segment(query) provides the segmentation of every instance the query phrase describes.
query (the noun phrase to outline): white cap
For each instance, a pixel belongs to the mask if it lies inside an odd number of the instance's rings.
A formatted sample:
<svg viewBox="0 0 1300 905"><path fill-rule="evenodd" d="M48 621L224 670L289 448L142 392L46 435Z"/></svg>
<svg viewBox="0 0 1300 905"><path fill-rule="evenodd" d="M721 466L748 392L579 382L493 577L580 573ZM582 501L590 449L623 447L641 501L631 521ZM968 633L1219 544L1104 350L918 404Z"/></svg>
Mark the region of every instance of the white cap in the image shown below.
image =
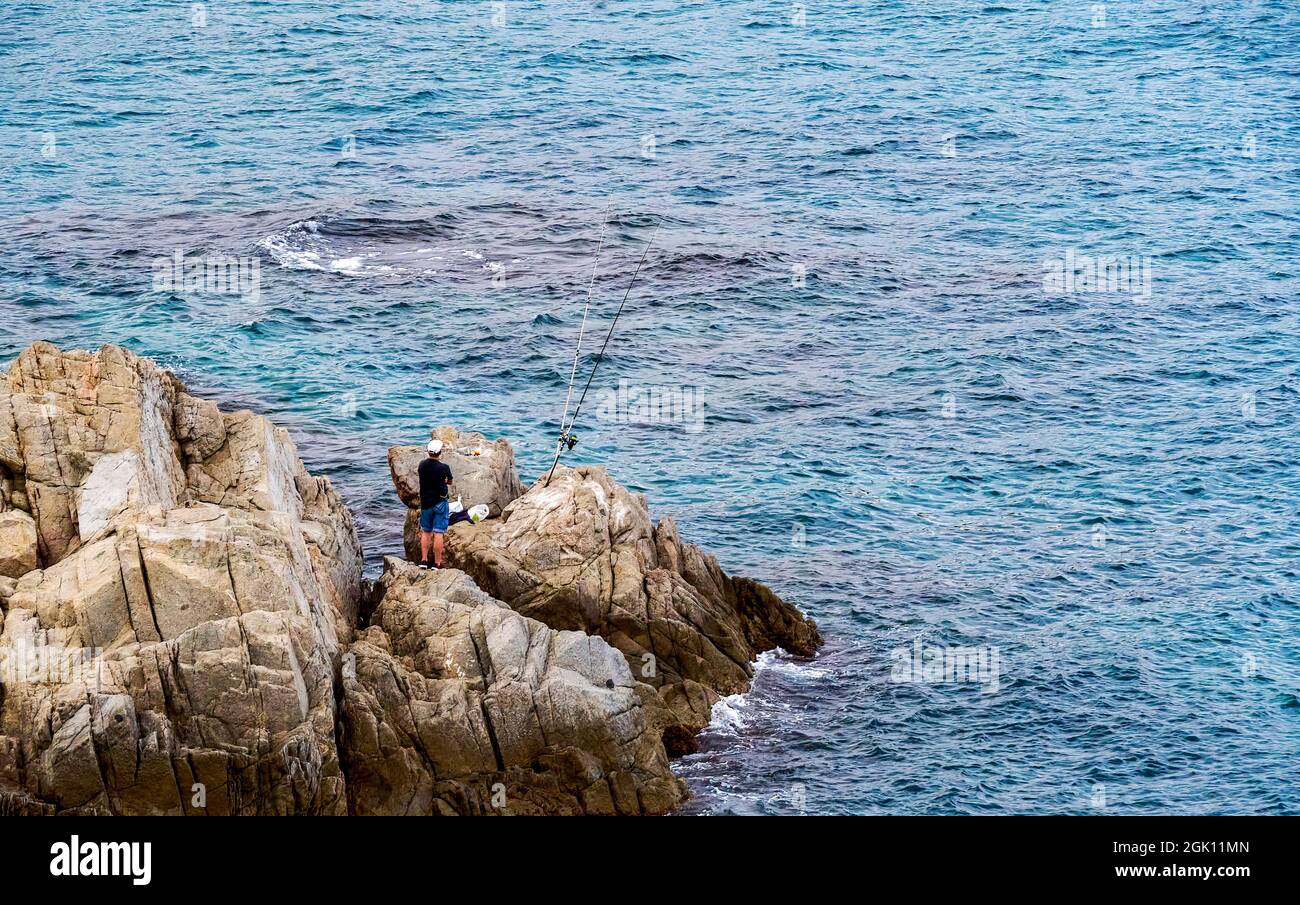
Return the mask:
<svg viewBox="0 0 1300 905"><path fill-rule="evenodd" d="M443 448L443 441L436 439L430 441L427 447L428 452L434 454L440 454Z"/></svg>

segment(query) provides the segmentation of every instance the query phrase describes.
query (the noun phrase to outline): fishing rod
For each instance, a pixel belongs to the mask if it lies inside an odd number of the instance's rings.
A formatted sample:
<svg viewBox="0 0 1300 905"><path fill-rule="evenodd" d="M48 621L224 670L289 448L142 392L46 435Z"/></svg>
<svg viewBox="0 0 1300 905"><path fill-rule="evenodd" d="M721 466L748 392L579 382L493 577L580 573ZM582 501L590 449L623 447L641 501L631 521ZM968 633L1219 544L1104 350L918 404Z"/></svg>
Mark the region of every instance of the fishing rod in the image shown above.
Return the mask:
<svg viewBox="0 0 1300 905"><path fill-rule="evenodd" d="M568 420L569 408L571 401L589 312L599 260L605 239L612 200L607 204L603 217L598 245L593 262L593 268L586 298L577 346L575 352L567 394L561 421L561 439L567 434L571 424Z"/></svg>
<svg viewBox="0 0 1300 905"><path fill-rule="evenodd" d="M587 381L567 427L562 423L555 458L543 486L548 486L565 448L572 450L579 441L572 431L599 366L603 360L605 352L634 284L662 223L661 216L645 247L610 326ZM572 390L572 378L571 376L570 397ZM566 413L568 405L566 400Z"/></svg>

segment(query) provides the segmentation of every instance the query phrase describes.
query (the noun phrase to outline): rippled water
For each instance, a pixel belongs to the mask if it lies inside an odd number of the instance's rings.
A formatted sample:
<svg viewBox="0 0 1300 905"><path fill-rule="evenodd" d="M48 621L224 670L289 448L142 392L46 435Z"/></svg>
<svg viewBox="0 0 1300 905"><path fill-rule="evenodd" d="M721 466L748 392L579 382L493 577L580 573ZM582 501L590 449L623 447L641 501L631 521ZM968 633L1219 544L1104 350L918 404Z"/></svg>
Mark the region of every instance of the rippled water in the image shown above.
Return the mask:
<svg viewBox="0 0 1300 905"><path fill-rule="evenodd" d="M703 752L680 763L705 813L1300 812L1300 614L1297 575L1297 54L1300 14L1285 2L1105 2L1103 25L1089 3L809 2L803 14L786 2L226 2L202 7L162 2L7 2L0 14L0 352L5 360L36 337L73 347L114 341L161 360L214 399L266 412L293 429L309 466L332 476L358 514L371 565L400 547L401 512L387 479L384 450L444 421L512 438L526 479L547 465L596 244L610 221L594 295L594 330L603 332L653 225L663 222L593 391L574 461L602 461L732 569L764 579L818 620L829 642L814 663L767 655L751 695L721 704ZM1044 262L1067 251L1150 258L1151 294L1043 292ZM255 257L260 297L154 290L152 261L175 252ZM699 391L704 418L648 426L602 419L619 385ZM997 672L978 682L899 682L897 653L919 646L997 655Z"/></svg>

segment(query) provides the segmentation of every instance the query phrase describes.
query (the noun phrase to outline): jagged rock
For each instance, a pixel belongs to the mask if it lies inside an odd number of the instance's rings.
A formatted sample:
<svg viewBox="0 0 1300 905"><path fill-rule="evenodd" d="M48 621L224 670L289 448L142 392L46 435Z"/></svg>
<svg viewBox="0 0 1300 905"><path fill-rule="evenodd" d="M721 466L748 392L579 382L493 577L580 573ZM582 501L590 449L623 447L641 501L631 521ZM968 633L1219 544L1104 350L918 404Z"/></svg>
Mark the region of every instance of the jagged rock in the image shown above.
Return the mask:
<svg viewBox="0 0 1300 905"><path fill-rule="evenodd" d="M748 690L756 654L779 646L796 655L811 656L822 641L815 624L758 582L726 575L713 557L680 540L671 518L652 525L645 498L618 485L598 466L560 468L547 488L538 483L505 508L502 518L451 526L448 550L450 564L467 572L484 590L522 614L557 629L597 634L623 653L634 676L657 689L659 708L649 701L655 722L674 754L690 750L692 736L709 723L713 704L723 696Z"/></svg>
<svg viewBox="0 0 1300 905"><path fill-rule="evenodd" d="M19 355L0 386L0 454L7 519L31 518L37 556L16 582L0 582L5 621L0 636L0 667L7 675L0 700L0 810L27 813L345 813L346 797L336 749L333 674L356 625L362 558L352 517L327 481L307 474L287 433L248 411L228 414L188 394L175 376L120 348L66 352L38 342ZM196 805L195 783L205 786L206 805Z"/></svg>
<svg viewBox="0 0 1300 905"><path fill-rule="evenodd" d="M176 376L119 347L105 346L98 352L62 351L39 341L20 353L0 386L0 466L15 489L9 504L32 515L38 536L38 566L51 567L105 528L124 509L174 508L191 501L214 503L225 508L284 512L298 525L311 546L327 593L341 614L336 628L345 638L355 624L362 556L352 517L327 480L307 474L287 432L251 412L222 413L213 403L190 396Z"/></svg>
<svg viewBox="0 0 1300 905"><path fill-rule="evenodd" d="M25 574L7 599L0 655L5 694L0 705L0 788L63 813L142 814L234 814L345 813L345 794L334 739L333 669L339 653L334 614L325 603L305 541L285 513L228 511L210 504L192 504L180 509L121 512L107 530L52 567ZM195 807L194 784L205 786L206 805Z"/></svg>
<svg viewBox="0 0 1300 905"><path fill-rule="evenodd" d="M486 502L500 517L453 528L451 555L480 582L457 572L424 573L389 559L381 582L363 595L361 551L352 517L329 483L306 472L286 431L249 412L228 413L187 393L177 377L118 347L68 353L38 342L18 356L0 390L0 814L664 813L685 798L685 788L668 770L665 742L683 751L719 696L747 688L754 653L776 645L809 654L820 641L814 625L760 584L726 576L712 559L680 541L670 519L651 526L643 497L631 495L598 469L560 470L552 487L521 492L509 443L440 428L464 503ZM400 448L389 455L394 480L408 505L415 502L414 465Z"/></svg>
<svg viewBox="0 0 1300 905"><path fill-rule="evenodd" d="M489 505L489 516L495 517L523 491L515 470L513 449L507 440L488 441L482 433L457 431L454 427L442 426L432 431L432 436L443 441L445 447L440 458L452 469L455 495L460 495L465 508L480 504ZM393 446L388 453L389 466L395 486L403 502L411 509L419 509L418 465L427 455L426 446Z"/></svg>
<svg viewBox="0 0 1300 905"><path fill-rule="evenodd" d="M686 797L684 786L671 773L659 736L647 726L636 684L623 657L602 640L577 632L556 631L518 614L482 592L458 571L424 572L390 557L384 562L383 597L368 629L354 644L344 664L342 711L350 803L355 814L656 814L666 812Z"/></svg>
<svg viewBox="0 0 1300 905"><path fill-rule="evenodd" d="M28 513L15 509L0 513L0 576L17 578L38 566L38 541L35 522Z"/></svg>

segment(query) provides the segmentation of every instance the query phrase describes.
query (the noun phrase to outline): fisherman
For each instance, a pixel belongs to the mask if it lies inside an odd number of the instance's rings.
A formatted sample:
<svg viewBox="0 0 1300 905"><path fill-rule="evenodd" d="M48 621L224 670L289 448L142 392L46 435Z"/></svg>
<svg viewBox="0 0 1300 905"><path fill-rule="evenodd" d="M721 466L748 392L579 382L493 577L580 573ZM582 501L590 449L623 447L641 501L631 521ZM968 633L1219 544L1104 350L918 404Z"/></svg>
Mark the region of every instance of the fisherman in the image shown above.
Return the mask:
<svg viewBox="0 0 1300 905"><path fill-rule="evenodd" d="M421 569L430 569L430 547L434 548L432 568L436 570L443 567L444 536L449 524L449 492L454 478L448 465L440 460L444 442L438 439L433 439L427 446L427 458L421 461L418 469L421 503L419 520L422 559L419 565Z"/></svg>

